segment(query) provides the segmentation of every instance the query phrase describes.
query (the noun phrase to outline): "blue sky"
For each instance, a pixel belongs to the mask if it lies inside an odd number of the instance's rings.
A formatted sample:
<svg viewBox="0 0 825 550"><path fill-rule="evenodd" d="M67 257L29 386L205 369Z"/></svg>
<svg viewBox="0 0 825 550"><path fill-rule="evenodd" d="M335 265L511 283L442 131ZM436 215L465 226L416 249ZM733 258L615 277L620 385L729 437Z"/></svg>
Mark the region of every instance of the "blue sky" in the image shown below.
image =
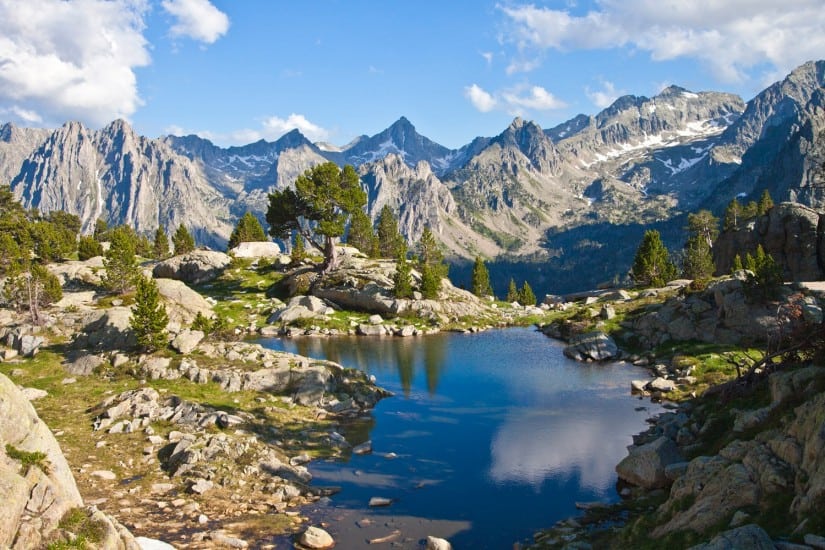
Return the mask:
<svg viewBox="0 0 825 550"><path fill-rule="evenodd" d="M376 134L403 115L411 120L419 132L449 147L459 147L478 135L491 136L500 133L516 115L531 119L548 128L579 113L595 114L621 94L652 95L671 83L693 90L728 90L747 99L806 60L825 58L825 13L819 0L621 0L520 2L507 0L487 1L231 0L0 0L0 119L28 126L55 127L72 118L97 129L117 117L127 118L140 133L153 137L169 133L196 133L225 146L275 138L296 127L311 139L343 145L360 134Z"/></svg>

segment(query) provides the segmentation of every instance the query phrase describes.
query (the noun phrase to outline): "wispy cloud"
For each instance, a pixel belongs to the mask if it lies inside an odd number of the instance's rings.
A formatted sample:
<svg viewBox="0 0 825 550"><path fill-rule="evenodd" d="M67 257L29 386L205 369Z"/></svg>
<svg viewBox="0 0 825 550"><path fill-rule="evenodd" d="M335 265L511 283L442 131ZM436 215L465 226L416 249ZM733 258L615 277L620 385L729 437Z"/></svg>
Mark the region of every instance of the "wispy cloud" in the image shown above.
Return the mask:
<svg viewBox="0 0 825 550"><path fill-rule="evenodd" d="M505 41L516 44L521 56L527 51L626 48L647 52L654 61L693 58L707 66L720 80L730 82L746 80L763 76L752 74L767 67L772 75L787 73L797 65L810 59L820 58L825 50L825 13L820 0L787 0L780 3L773 0L697 0L690 2L659 2L652 0L598 0L594 9L582 15L573 15L568 11L525 5L499 6L508 19L509 27L504 35Z"/></svg>
<svg viewBox="0 0 825 550"><path fill-rule="evenodd" d="M624 92L620 91L617 91L613 82L604 80L600 80L601 89L592 89L588 86L585 87L585 94L595 106L604 109L613 103Z"/></svg>
<svg viewBox="0 0 825 550"><path fill-rule="evenodd" d="M479 112L489 112L495 110L502 110L514 115L520 115L527 111L544 111L564 108L567 104L542 87L534 85L521 85L509 88L493 93L488 92L475 83L465 88L464 95Z"/></svg>
<svg viewBox="0 0 825 550"><path fill-rule="evenodd" d="M171 34L175 36L188 37L201 42L209 44L213 43L228 31L230 23L228 16L217 8L208 0L164 0L160 3L164 9L176 19L170 30Z"/></svg>
<svg viewBox="0 0 825 550"><path fill-rule="evenodd" d="M494 55L493 52L486 51L484 52L480 52L480 54L484 59L489 67L492 63Z"/></svg>

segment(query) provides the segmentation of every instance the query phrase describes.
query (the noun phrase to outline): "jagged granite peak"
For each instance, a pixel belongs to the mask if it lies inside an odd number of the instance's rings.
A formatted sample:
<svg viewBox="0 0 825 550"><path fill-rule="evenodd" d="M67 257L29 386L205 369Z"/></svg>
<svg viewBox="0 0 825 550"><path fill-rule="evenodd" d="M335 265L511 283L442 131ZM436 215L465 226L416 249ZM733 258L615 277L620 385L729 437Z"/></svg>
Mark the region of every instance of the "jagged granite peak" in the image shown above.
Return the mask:
<svg viewBox="0 0 825 550"><path fill-rule="evenodd" d="M388 128L373 136L360 138L351 146L342 151L342 161L357 166L380 159L392 153L399 154L408 165L413 166L422 160L428 161L439 174L449 170L455 157L455 152L418 133L413 125L407 118L402 116Z"/></svg>
<svg viewBox="0 0 825 550"><path fill-rule="evenodd" d="M50 130L35 128L22 128L10 122L0 126L0 183L9 184L22 168L23 161L51 134Z"/></svg>
<svg viewBox="0 0 825 550"><path fill-rule="evenodd" d="M456 203L450 190L433 171L428 162L422 160L411 167L400 154L389 154L385 158L359 166L359 175L368 197L368 212L373 220L377 218L384 206L388 206L398 217L399 229L406 237L410 245L417 243L425 227L429 227L443 244L450 250L457 251L480 250L487 254L495 253L496 245L482 236L476 235L470 228L463 225L458 216Z"/></svg>
<svg viewBox="0 0 825 550"><path fill-rule="evenodd" d="M91 231L97 218L101 218L112 224L127 223L143 234L151 234L161 223L168 231L183 222L194 233L199 242L212 244L224 241L230 232L228 201L206 179L202 171L186 157L177 154L163 140L154 140L138 135L126 121L118 120L98 131L91 131L78 122L69 122L53 132L24 162L21 170L12 181L12 188L25 207L36 207L43 211L62 210L79 215L85 232Z"/></svg>
<svg viewBox="0 0 825 550"><path fill-rule="evenodd" d="M721 161L738 162L745 151L762 136L766 127L779 125L783 119L796 117L798 112L804 109L816 91L825 86L825 61L810 61L796 68L783 79L771 85L749 101L741 117L727 129L721 137L724 147L718 148L716 155Z"/></svg>

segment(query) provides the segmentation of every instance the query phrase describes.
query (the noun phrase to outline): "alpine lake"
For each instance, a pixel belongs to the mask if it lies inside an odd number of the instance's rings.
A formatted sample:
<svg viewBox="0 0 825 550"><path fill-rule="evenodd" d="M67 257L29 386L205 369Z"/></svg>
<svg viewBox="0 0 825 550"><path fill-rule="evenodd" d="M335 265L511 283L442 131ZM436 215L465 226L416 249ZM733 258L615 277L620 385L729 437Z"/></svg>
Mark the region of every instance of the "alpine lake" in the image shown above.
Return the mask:
<svg viewBox="0 0 825 550"><path fill-rule="evenodd" d="M368 418L341 425L339 430L353 446L371 440L372 453L348 454L346 460L315 460L309 465L315 487L337 486L341 491L302 510L312 524L322 524L341 548L385 547L419 549L428 534L449 540L456 549L511 549L516 542L528 543L536 531L577 513L576 502L617 501L615 465L625 456L633 434L645 430L647 419L661 410L660 406L630 396L630 380L647 377L646 370L625 363L581 364L563 356L564 345L531 328L510 328L472 334L444 333L423 337L335 337L265 338L258 341L266 347L332 361L373 374L377 384L396 394L381 401ZM373 496L392 501L388 506L369 507ZM284 541L282 548L291 548L291 541Z"/></svg>

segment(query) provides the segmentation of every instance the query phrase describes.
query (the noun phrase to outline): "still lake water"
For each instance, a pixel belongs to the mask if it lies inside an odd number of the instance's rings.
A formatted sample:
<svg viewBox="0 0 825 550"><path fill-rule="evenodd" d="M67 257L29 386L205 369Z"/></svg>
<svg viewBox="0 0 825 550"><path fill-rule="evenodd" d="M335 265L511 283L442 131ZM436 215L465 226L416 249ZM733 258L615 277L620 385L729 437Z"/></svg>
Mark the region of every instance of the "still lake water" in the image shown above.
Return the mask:
<svg viewBox="0 0 825 550"><path fill-rule="evenodd" d="M395 516L432 520L429 534L449 538L456 549L510 549L514 542L528 540L536 530L576 513L575 501L616 501L614 466L625 456L633 434L645 429L645 420L660 409L630 396L630 380L648 376L645 370L625 364L580 364L562 356L563 345L532 329L518 328L471 334L446 333L419 338L321 337L259 340L266 347L334 361L375 375L378 384L397 394L378 403L371 420L340 429L353 445L370 438L374 451L371 455L354 455L345 462L318 461L311 464L314 485L338 485L344 489L332 498L331 509L353 511L358 517ZM395 499L390 508L368 510L367 503L373 495ZM338 539L334 523L327 529ZM395 453L398 458L386 459L385 453ZM344 547L354 547L352 536Z"/></svg>

